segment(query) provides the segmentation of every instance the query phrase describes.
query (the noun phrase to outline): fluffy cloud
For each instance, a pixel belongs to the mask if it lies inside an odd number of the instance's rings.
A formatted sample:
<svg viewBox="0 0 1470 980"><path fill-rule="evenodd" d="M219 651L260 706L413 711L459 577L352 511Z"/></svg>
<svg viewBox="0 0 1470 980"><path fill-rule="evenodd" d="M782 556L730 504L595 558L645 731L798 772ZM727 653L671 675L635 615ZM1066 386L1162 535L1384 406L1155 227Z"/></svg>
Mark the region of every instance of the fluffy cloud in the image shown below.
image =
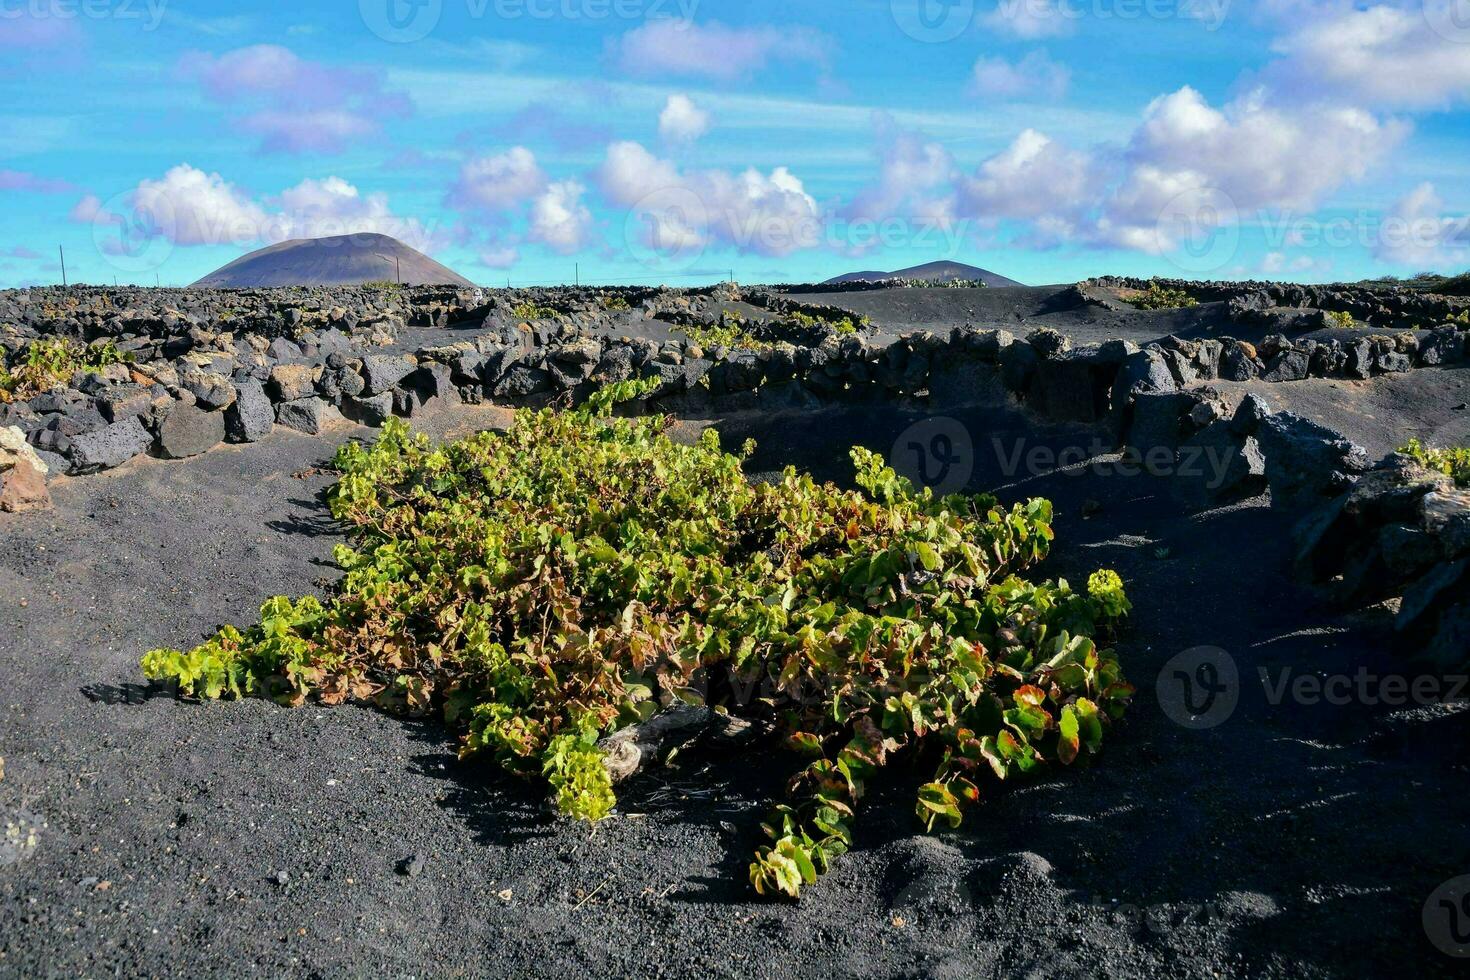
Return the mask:
<svg viewBox="0 0 1470 980"><path fill-rule="evenodd" d="M532 203L530 215L529 238L546 246L559 254L570 254L582 248L589 240L592 222L591 212L580 200L586 189L574 180L551 183Z"/></svg>
<svg viewBox="0 0 1470 980"><path fill-rule="evenodd" d="M1315 258L1305 255L1300 255L1293 258L1282 252L1272 251L1264 256L1260 265L1260 272L1266 275L1275 276L1285 273L1298 275L1313 274L1323 275L1330 272L1333 266L1332 260Z"/></svg>
<svg viewBox="0 0 1470 980"><path fill-rule="evenodd" d="M158 179L144 179L122 198L120 207L105 208L89 195L72 210L74 220L122 224L179 245L234 245L240 247L295 238L375 232L391 235L422 249L433 246L433 235L419 221L393 216L384 194L361 194L356 187L337 177L304 180L274 196L257 200L216 173L207 173L185 163L175 166Z"/></svg>
<svg viewBox="0 0 1470 980"><path fill-rule="evenodd" d="M780 256L817 245L821 238L821 222L816 201L806 192L801 181L782 166L766 174L752 168L739 173L717 170L680 171L673 163L656 157L637 142L621 142L611 145L597 178L604 195L615 206L627 209L640 244L661 251L684 251L718 244L731 246L743 252Z"/></svg>
<svg viewBox="0 0 1470 980"><path fill-rule="evenodd" d="M458 179L450 191L446 202L453 207L491 212L508 210L534 197L548 185L548 179L530 150L522 146L515 146L501 153L471 158L462 165Z"/></svg>
<svg viewBox="0 0 1470 980"><path fill-rule="evenodd" d="M1429 267L1448 267L1458 269L1470 260L1470 215L1450 216L1444 214L1444 205L1432 184L1426 182L1421 184L1394 204L1382 218L1375 248L1375 256L1385 261L1421 269Z"/></svg>
<svg viewBox="0 0 1470 980"><path fill-rule="evenodd" d="M481 264L491 269L507 269L513 267L519 257L518 249L513 245L507 244L492 244L479 252L478 257Z"/></svg>
<svg viewBox="0 0 1470 980"><path fill-rule="evenodd" d="M710 123L710 114L699 108L687 95L675 94L669 96L659 116L658 124L660 136L670 143L689 142L697 139L708 131Z"/></svg>
<svg viewBox="0 0 1470 980"><path fill-rule="evenodd" d="M165 238L179 245L197 245L284 239L291 235L272 236L273 221L263 208L216 173L206 173L185 163L172 168L159 179L144 179L129 196L130 210L139 217L147 216Z"/></svg>
<svg viewBox="0 0 1470 980"><path fill-rule="evenodd" d="M1051 60L1044 51L1032 51L1014 63L1000 57L978 59L974 66L971 89L974 94L1006 99L1059 99L1065 94L1070 83L1070 72L1066 67Z"/></svg>
<svg viewBox="0 0 1470 980"><path fill-rule="evenodd" d="M1305 26L1273 46L1283 59L1267 68L1265 78L1277 89L1348 100L1360 105L1415 109L1446 108L1470 99L1470 23L1455 19L1458 0L1426 0L1411 7L1380 5L1360 9L1343 9L1308 19Z"/></svg>
<svg viewBox="0 0 1470 980"><path fill-rule="evenodd" d="M844 217L853 220L877 221L898 214L906 218L924 218L942 222L948 213L949 203L939 191L946 188L953 174L954 162L948 151L938 142L929 140L917 132L900 130L889 115L882 114L875 117L875 133L879 170L878 179L858 192L844 210Z"/></svg>
<svg viewBox="0 0 1470 980"><path fill-rule="evenodd" d="M101 203L98 197L92 194L86 194L79 199L70 211L68 216L70 220L85 223L92 222L97 216L101 208Z"/></svg>
<svg viewBox="0 0 1470 980"><path fill-rule="evenodd" d="M582 200L587 188L575 180L551 181L529 149L518 145L500 153L471 158L462 165L458 179L446 196L445 204L495 220L483 223L482 231L485 236L480 252L481 263L492 268L508 268L519 259L518 245L527 241L541 244L557 254L572 254L591 242L594 216ZM507 223L523 216L526 223L524 235L509 233Z"/></svg>
<svg viewBox="0 0 1470 980"><path fill-rule="evenodd" d="M1154 168L1166 174L1198 174L1203 182L1224 192L1240 208L1311 208L1327 193L1349 181L1360 179L1407 134L1402 123L1383 123L1361 109L1327 106L1284 108L1269 104L1259 92L1216 110L1194 89L1187 87L1153 101L1145 110L1143 122L1133 135L1127 155L1139 168Z"/></svg>
<svg viewBox="0 0 1470 980"><path fill-rule="evenodd" d="M1053 235L1065 233L1074 226L1098 191L1091 158L1086 154L1066 147L1040 132L1028 129L1022 132L1006 149L983 162L973 175L962 177L958 183L960 208L966 215L990 222L1006 219L1043 222Z"/></svg>
<svg viewBox="0 0 1470 980"><path fill-rule="evenodd" d="M208 96L221 103L242 106L246 112L234 122L241 131L260 137L261 151L292 153L339 153L351 144L378 133L381 117L409 115L413 106L403 94L385 90L378 72L313 63L278 45L260 44L237 49L219 56L197 53L186 54L179 62L179 73L198 82Z"/></svg>
<svg viewBox="0 0 1470 980"><path fill-rule="evenodd" d="M984 25L995 32L1032 40L1040 38L1063 36L1072 32L1073 24L1069 12L1056 0L1000 0L995 9L983 19Z"/></svg>
<svg viewBox="0 0 1470 980"><path fill-rule="evenodd" d="M1187 87L1152 101L1122 150L1070 148L1032 129L958 181L957 214L985 222L1009 220L1029 223L1035 244L1075 243L1165 253L1178 248L1188 236L1236 223L1249 212L1311 211L1331 192L1363 176L1402 139L1407 129L1400 123L1382 122L1363 110L1324 105L1288 109L1271 104L1258 92L1216 109L1193 89Z"/></svg>
<svg viewBox="0 0 1470 980"><path fill-rule="evenodd" d="M773 61L812 62L824 68L829 62L831 44L824 35L808 29L793 27L766 27L735 28L716 22L699 25L683 20L669 18L652 20L624 35L613 44L611 50L614 61L627 73L644 76L671 75L701 76L729 81L750 74Z"/></svg>

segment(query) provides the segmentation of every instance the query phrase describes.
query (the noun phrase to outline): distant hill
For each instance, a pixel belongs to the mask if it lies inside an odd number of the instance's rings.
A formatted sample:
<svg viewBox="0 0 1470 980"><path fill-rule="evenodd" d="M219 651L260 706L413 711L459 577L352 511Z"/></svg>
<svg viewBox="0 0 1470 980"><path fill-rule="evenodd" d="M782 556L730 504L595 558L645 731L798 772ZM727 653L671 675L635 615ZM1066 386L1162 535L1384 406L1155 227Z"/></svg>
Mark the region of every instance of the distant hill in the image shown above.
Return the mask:
<svg viewBox="0 0 1470 980"><path fill-rule="evenodd" d="M989 287L1008 287L1025 285L1019 282L978 267L951 261L937 261L890 272L872 271L853 272L835 277L825 282L832 283L863 281L874 281L889 278L920 279L941 282L959 279L983 281Z"/></svg>
<svg viewBox="0 0 1470 980"><path fill-rule="evenodd" d="M407 285L446 285L473 286L470 281L415 249L390 236L379 234L354 234L312 239L289 240L248 253L195 282L198 287L261 287L307 285L347 285L375 281L399 281Z"/></svg>

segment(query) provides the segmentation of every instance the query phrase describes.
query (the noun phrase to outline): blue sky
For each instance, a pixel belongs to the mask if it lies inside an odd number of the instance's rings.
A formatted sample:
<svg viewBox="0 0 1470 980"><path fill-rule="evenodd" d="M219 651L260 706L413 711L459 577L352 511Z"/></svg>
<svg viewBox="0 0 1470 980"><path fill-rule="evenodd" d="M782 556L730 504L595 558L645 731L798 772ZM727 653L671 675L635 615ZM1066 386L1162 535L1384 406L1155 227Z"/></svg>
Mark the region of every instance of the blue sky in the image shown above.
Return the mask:
<svg viewBox="0 0 1470 980"><path fill-rule="evenodd" d="M1060 282L1101 273L1319 281L1470 267L1470 0L1346 4L1327 0L756 0L350 0L310 6L147 0L0 0L0 286L58 281L57 245L64 246L71 280L186 283L250 249L288 237L373 229L402 237L479 282L597 282L808 281L859 268L890 269L942 258L974 263L1027 282Z"/></svg>

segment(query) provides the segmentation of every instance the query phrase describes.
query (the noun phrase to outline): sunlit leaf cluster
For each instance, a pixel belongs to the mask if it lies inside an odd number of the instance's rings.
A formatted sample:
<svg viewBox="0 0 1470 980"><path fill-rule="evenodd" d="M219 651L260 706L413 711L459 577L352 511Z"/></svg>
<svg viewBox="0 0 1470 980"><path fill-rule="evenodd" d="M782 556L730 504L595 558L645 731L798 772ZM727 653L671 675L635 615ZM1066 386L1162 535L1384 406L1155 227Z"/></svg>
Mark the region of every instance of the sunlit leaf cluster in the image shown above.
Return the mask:
<svg viewBox="0 0 1470 980"><path fill-rule="evenodd" d="M776 807L749 873L757 891L795 896L851 844L865 786L887 765L922 766L915 811L924 826L955 826L992 784L1091 760L1132 694L1113 655L1097 643L1128 606L1116 574L1099 571L1080 594L1062 581L1030 583L1019 574L1048 554L1051 505L1040 498L1006 508L989 496L935 496L915 490L872 452L854 448L855 489L821 484L789 467L773 483L747 480L740 456L723 451L713 429L689 445L670 439L667 418L611 418L613 403L645 393L647 383L634 381L603 390L580 412L521 411L507 431L482 433L437 448L391 418L374 445L348 443L336 456L341 478L329 494L331 512L351 533L334 555L345 576L326 600L271 598L255 626L226 629L191 651L156 649L143 659L145 673L197 697L268 696L287 703L363 701L410 714L438 713L462 737L461 751L545 784L562 812L595 821L617 806L599 740L680 703L703 704L776 730L793 753L790 797Z"/></svg>

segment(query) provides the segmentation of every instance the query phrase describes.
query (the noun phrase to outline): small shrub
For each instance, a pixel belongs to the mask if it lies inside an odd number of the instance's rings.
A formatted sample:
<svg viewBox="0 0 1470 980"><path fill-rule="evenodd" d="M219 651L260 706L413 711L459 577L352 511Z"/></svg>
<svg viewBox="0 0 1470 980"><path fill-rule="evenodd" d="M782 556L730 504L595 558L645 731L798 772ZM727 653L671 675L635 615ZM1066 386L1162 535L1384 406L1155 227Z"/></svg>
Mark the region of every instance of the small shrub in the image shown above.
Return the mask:
<svg viewBox="0 0 1470 980"><path fill-rule="evenodd" d="M629 311L631 307L626 297L620 294L611 294L600 297L600 304L606 311L613 312Z"/></svg>
<svg viewBox="0 0 1470 980"><path fill-rule="evenodd" d="M1184 308L1191 308L1198 305L1198 301L1184 290L1165 287L1157 282L1151 282L1147 290L1127 302L1140 310L1158 310Z"/></svg>
<svg viewBox="0 0 1470 980"><path fill-rule="evenodd" d="M511 311L513 317L519 320L530 321L553 318L559 315L558 311L552 307L540 305L530 301L525 301L514 306Z"/></svg>
<svg viewBox="0 0 1470 980"><path fill-rule="evenodd" d="M1324 313L1329 326L1335 328L1353 328L1356 324L1356 322L1350 313L1343 311L1328 311Z"/></svg>
<svg viewBox="0 0 1470 980"><path fill-rule="evenodd" d="M683 325L673 328L685 335L690 343L708 350L717 347L745 350L764 350L774 346L774 341L762 337L753 332L747 322L737 313L723 312L717 323L710 325Z"/></svg>
<svg viewBox="0 0 1470 980"><path fill-rule="evenodd" d="M132 354L120 353L112 340L88 346L65 338L54 337L32 341L9 368L0 363L0 401L26 400L66 382L78 371L98 371L114 363L127 363L133 360Z"/></svg>
<svg viewBox="0 0 1470 980"><path fill-rule="evenodd" d="M327 600L272 598L262 607L260 623L243 631L228 626L193 650L154 649L143 658L144 674L201 697L271 696L285 703L363 701L413 715L436 711L463 736L461 757L482 756L519 775L545 780L562 812L591 821L609 814L616 800L597 740L680 702L700 703L777 726L791 748L809 758L792 780L790 802L776 807L748 873L757 892L796 895L852 844L857 808L866 784L891 762L922 763L933 778L918 790L914 811L925 826L955 826L989 781L1022 779L1056 765L1086 765L1132 694L1113 655L1095 643L1128 608L1119 578L1097 572L1082 595L1062 581L1028 583L1018 574L1048 554L1051 505L1040 498L1005 508L992 497L921 494L867 449L852 449L858 489L843 490L787 468L773 483L746 480L740 455L725 454L713 429L689 446L668 439L666 418L610 418L613 403L647 393L656 382L631 380L601 391L579 412L520 411L507 432L484 432L438 448L390 418L373 446L349 443L335 457L342 477L329 493L330 512L350 529L351 543L335 549L344 576Z"/></svg>
<svg viewBox="0 0 1470 980"><path fill-rule="evenodd" d="M1459 488L1470 487L1470 447L1433 448L1424 446L1418 439L1412 439L1398 451L1407 454L1422 466L1441 472L1452 477Z"/></svg>

